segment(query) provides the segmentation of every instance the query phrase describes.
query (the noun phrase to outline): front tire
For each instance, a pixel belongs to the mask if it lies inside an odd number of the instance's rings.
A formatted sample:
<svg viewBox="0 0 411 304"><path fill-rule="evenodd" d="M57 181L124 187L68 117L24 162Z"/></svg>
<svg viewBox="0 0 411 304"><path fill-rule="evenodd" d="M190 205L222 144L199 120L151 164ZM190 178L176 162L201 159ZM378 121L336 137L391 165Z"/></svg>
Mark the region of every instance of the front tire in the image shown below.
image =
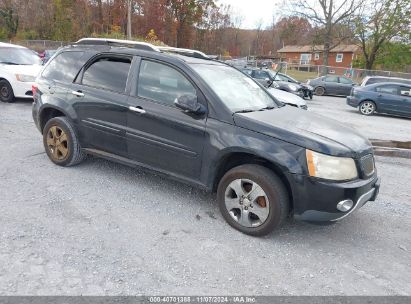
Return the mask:
<svg viewBox="0 0 411 304"><path fill-rule="evenodd" d="M323 96L325 93L325 89L322 87L319 87L315 88L315 94L319 96Z"/></svg>
<svg viewBox="0 0 411 304"><path fill-rule="evenodd" d="M64 117L56 117L49 120L46 124L43 130L43 143L48 156L52 162L60 166L69 167L78 164L83 161L86 155L82 150L76 133L72 124L68 118Z"/></svg>
<svg viewBox="0 0 411 304"><path fill-rule="evenodd" d="M374 114L376 110L376 106L374 102L370 101L367 100L360 103L359 107L359 111L362 115L369 116Z"/></svg>
<svg viewBox="0 0 411 304"><path fill-rule="evenodd" d="M13 90L9 82L8 81L3 79L4 80L0 80L0 101L2 102L9 103L14 102L15 98Z"/></svg>
<svg viewBox="0 0 411 304"><path fill-rule="evenodd" d="M270 170L259 165L241 165L230 170L225 174L219 183L217 191L217 198L220 210L225 220L234 228L246 234L254 236L262 236L272 232L275 228L279 227L286 217L289 209L289 200L287 191L281 180Z"/></svg>

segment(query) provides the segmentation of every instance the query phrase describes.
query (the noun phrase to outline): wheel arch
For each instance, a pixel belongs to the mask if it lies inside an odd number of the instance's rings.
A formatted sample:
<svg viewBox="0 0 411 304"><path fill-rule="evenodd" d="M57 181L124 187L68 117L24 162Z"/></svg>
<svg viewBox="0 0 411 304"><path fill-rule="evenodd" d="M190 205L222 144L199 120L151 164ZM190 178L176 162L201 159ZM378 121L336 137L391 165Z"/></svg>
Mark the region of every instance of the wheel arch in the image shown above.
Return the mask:
<svg viewBox="0 0 411 304"><path fill-rule="evenodd" d="M263 157L247 152L231 152L224 155L220 160L216 167L214 174L212 185L212 192L216 192L219 182L226 172L233 168L241 165L250 164L260 165L269 169L278 176L286 188L289 197L290 205L290 212L293 208L293 197L292 193L291 185L289 181L284 173L285 169L280 165Z"/></svg>
<svg viewBox="0 0 411 304"><path fill-rule="evenodd" d="M41 109L39 116L39 120L41 133L43 130L47 122L51 119L56 117L60 117L62 116L66 117L68 116L65 112L65 111L60 108L59 108L52 106L48 106Z"/></svg>

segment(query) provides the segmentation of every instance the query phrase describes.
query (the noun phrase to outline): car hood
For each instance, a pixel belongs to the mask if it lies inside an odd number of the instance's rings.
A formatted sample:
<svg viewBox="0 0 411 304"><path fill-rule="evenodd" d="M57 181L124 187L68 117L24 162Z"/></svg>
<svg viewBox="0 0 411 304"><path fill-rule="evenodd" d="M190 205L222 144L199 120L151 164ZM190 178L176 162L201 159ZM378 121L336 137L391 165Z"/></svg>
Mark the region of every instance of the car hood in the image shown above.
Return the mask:
<svg viewBox="0 0 411 304"><path fill-rule="evenodd" d="M299 106L299 107L307 105L306 101L300 97L292 93L287 92L282 90L271 88L268 89L268 91L272 96L278 100L283 103L295 105Z"/></svg>
<svg viewBox="0 0 411 304"><path fill-rule="evenodd" d="M11 73L27 75L36 77L41 69L43 67L40 65L6 65L2 64L4 65L0 65L0 68Z"/></svg>
<svg viewBox="0 0 411 304"><path fill-rule="evenodd" d="M291 106L284 106L284 107L263 111L258 111L247 113L238 113L234 114L234 121L237 126L257 132L315 151L329 155L349 157L357 158L361 156L372 152L372 147L369 140L354 130L335 121L313 113L297 109Z"/></svg>

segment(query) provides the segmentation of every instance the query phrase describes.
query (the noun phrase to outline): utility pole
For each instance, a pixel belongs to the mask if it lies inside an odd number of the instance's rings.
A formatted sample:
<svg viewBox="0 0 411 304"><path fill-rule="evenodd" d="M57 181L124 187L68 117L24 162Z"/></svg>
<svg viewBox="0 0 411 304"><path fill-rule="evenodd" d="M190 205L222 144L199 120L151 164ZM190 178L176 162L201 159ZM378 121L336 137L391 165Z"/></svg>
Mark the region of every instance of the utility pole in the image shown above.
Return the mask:
<svg viewBox="0 0 411 304"><path fill-rule="evenodd" d="M127 0L127 39L131 40L132 36L131 31L131 22L132 4L132 0Z"/></svg>

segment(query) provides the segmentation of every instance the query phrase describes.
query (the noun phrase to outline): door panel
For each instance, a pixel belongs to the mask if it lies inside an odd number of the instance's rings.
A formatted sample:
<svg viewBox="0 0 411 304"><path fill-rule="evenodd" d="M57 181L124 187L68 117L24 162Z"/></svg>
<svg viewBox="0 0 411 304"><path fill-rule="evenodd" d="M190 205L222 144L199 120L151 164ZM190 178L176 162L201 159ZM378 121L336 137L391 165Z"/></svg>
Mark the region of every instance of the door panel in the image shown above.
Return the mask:
<svg viewBox="0 0 411 304"><path fill-rule="evenodd" d="M396 85L392 84L388 84L386 85L382 85L376 88L377 93L378 93L377 97L378 101L378 109L376 110L384 111L395 114L399 114L400 113L400 109L403 102L403 97L399 95L398 94L399 87Z"/></svg>
<svg viewBox="0 0 411 304"><path fill-rule="evenodd" d="M197 95L200 102L206 105L205 101L201 94L182 72L171 66L158 62L141 60L136 96L130 97L128 101L129 109L127 113L127 130L126 135L129 157L139 162L160 170L168 171L196 181L200 175L206 123L206 115L196 115L188 113L174 106L174 99L185 94Z"/></svg>
<svg viewBox="0 0 411 304"><path fill-rule="evenodd" d="M130 96L129 105L139 107L145 111L145 113L140 113L129 110L127 114L127 118L128 126L126 134L128 146L128 151L130 158L158 169L174 172L190 178L198 178L200 174L201 162L203 148L206 117L196 117L188 114L177 108L159 104L154 102Z"/></svg>
<svg viewBox="0 0 411 304"><path fill-rule="evenodd" d="M125 93L128 75L131 63L131 58L105 55L96 59L93 63L86 68L81 80L77 83L72 84L72 90L68 94L73 107L77 114L81 140L85 147L101 150L122 156L127 156L127 146L125 136L127 124L127 114L128 110L127 97Z"/></svg>

